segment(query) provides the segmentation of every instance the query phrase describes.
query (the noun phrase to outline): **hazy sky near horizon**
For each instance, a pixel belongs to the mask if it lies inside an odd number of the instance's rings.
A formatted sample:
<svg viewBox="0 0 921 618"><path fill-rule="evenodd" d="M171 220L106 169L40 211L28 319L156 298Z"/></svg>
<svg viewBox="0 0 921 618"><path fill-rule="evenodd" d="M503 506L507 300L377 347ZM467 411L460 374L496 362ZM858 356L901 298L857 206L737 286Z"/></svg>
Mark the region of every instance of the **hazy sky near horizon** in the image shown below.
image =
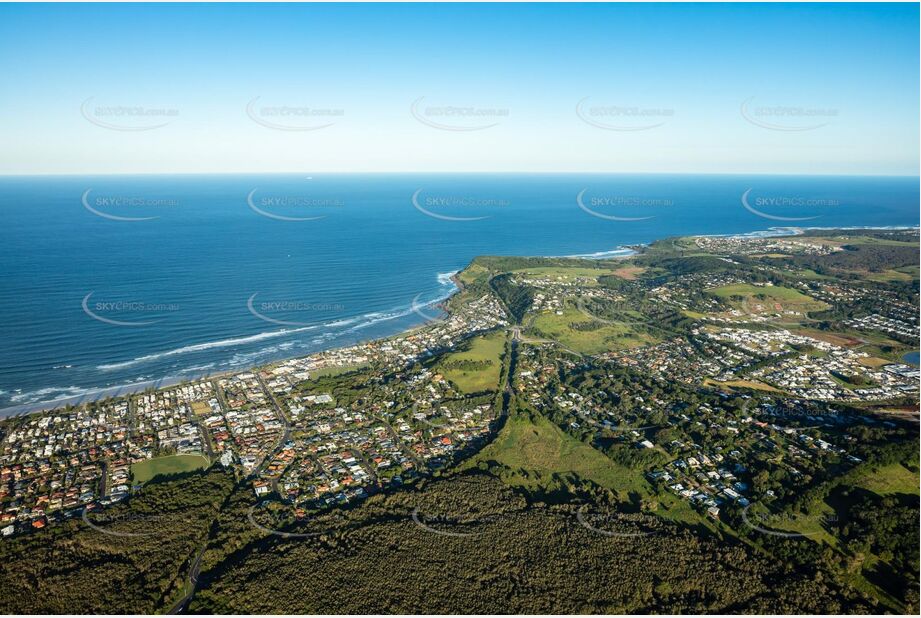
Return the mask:
<svg viewBox="0 0 921 618"><path fill-rule="evenodd" d="M0 4L0 174L71 173L353 172L458 171L863 174L917 174L919 163L919 10L916 4L485 5L381 4L18 5Z"/></svg>

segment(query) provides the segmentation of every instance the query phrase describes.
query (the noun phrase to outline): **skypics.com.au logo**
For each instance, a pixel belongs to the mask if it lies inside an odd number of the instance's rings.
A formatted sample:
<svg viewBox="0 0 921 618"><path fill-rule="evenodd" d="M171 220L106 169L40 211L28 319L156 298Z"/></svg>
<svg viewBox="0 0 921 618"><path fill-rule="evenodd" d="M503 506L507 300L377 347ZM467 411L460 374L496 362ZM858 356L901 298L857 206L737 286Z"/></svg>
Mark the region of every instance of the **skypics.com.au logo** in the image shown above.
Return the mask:
<svg viewBox="0 0 921 618"><path fill-rule="evenodd" d="M789 222L799 222L817 219L829 209L838 207L842 204L836 199L820 197L813 197L793 195L752 195L754 189L750 188L744 192L741 198L741 204L748 211L760 217L771 220ZM795 213L802 216L790 216Z"/></svg>
<svg viewBox="0 0 921 618"><path fill-rule="evenodd" d="M124 132L138 132L158 129L168 125L179 116L179 109L171 107L150 107L138 105L104 105L95 103L95 97L89 97L80 105L80 112L84 119L96 126L110 130Z"/></svg>
<svg viewBox="0 0 921 618"><path fill-rule="evenodd" d="M468 132L479 131L495 127L510 116L510 112L508 108L448 105L425 105L423 96L415 100L410 107L410 112L413 117L422 124L435 129L452 132Z"/></svg>
<svg viewBox="0 0 921 618"><path fill-rule="evenodd" d="M275 130L291 132L302 132L315 131L331 127L346 114L343 108L320 108L303 105L258 105L258 101L262 98L257 96L248 102L245 109L246 115L254 122L263 127Z"/></svg>

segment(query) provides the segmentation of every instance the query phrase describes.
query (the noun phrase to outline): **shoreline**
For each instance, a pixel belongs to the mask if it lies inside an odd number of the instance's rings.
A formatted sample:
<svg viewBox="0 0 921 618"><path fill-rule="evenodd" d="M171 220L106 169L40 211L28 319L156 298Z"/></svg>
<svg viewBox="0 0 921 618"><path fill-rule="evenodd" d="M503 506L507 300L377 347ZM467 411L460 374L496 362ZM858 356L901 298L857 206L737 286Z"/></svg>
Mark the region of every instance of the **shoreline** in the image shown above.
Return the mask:
<svg viewBox="0 0 921 618"><path fill-rule="evenodd" d="M75 406L107 399L134 395L144 392L207 379L216 379L243 372L256 370L289 360L301 358L354 346L357 342L347 346L323 348L302 356L291 356L263 363L221 371L178 376L165 376L158 379L99 388L82 394L45 401L20 404L0 409L0 421L36 413L46 412L71 405ZM805 226L779 226L750 232L723 234L698 234L664 238L704 238L708 237L751 238L798 236L810 230L921 230L921 226L835 226L827 227ZM593 253L556 256L527 256L564 259L615 260L631 258L642 253L645 248L663 238L644 243L636 243ZM463 271L465 267L450 275L449 279L456 289L443 299L423 306L437 306L444 312L450 300L465 288L458 275ZM425 320L420 324L400 331L391 335L377 338L372 341L385 341L395 338L409 335L430 323L433 319L418 311L414 302L410 310ZM468 264L474 262L476 255Z"/></svg>
<svg viewBox="0 0 921 618"><path fill-rule="evenodd" d="M336 347L326 347L304 355L286 357L262 363L238 367L220 371L178 376L165 376L157 379L99 388L77 395L50 400L21 404L0 409L0 421L7 419L25 416L36 413L46 412L72 405L77 406L106 399L131 396L151 390L156 390L198 381L218 379L244 372L257 370L290 360L310 357L314 355L344 349L372 341L382 342L396 338L410 335L423 328L434 320L417 310L417 306L413 303L410 310L425 321L419 324L389 335L372 339L368 341L358 341L349 345ZM421 306L435 306L446 312L446 305L450 299L463 290L464 286L458 276L462 269L450 275L450 279L456 289L442 299L428 303Z"/></svg>

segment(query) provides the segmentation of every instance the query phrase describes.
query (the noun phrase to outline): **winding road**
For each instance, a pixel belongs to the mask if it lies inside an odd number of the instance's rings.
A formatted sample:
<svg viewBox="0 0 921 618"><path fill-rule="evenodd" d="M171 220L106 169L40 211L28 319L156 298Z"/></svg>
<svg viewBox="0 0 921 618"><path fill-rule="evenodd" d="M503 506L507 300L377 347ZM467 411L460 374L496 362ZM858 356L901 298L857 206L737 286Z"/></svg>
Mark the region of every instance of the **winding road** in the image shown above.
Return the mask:
<svg viewBox="0 0 921 618"><path fill-rule="evenodd" d="M198 578L200 573L202 558L206 548L206 544L198 552L191 565L188 578L188 583L191 588L188 593L173 605L168 612L170 614L177 614L182 612L187 604L195 594L198 582Z"/></svg>

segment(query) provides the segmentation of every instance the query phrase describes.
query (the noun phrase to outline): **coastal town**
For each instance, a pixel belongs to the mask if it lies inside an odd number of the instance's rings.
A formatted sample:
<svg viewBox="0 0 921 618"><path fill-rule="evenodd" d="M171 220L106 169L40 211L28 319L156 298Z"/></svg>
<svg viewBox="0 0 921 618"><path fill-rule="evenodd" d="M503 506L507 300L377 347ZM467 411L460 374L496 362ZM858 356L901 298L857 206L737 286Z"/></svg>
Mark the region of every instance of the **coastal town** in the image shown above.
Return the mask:
<svg viewBox="0 0 921 618"><path fill-rule="evenodd" d="M798 335L786 330L759 330L705 326L692 328L690 337L674 339L627 354L615 353L608 355L609 359L650 371L654 374L692 384L699 382L701 377L712 378L715 382L730 383L742 380L753 380L767 389L773 388L800 397L833 401L883 401L911 395L918 390L919 369L903 363L877 363L868 353L853 350L811 337Z"/></svg>
<svg viewBox="0 0 921 618"><path fill-rule="evenodd" d="M766 390L760 395L727 396L723 394L705 395L700 403L688 404L688 395L680 390L664 389L671 377L668 367L648 374L664 392L652 396L646 384L620 383L617 388L601 387L613 368L625 366L620 357L607 357L599 364L579 365L571 354L549 343L531 345L521 354L516 381L520 395L533 408L550 412L565 431L581 437L589 434L593 442L635 452L648 465L644 475L657 490L671 493L710 518L718 518L724 504L744 508L756 502L768 503L788 497L830 468L853 468L863 460L849 451L856 440L850 431L857 427L894 427L890 422L830 405L824 385L817 381L803 387L798 399L783 399ZM912 368L899 384L912 386L917 394L917 368ZM848 401L869 400L880 393L853 393ZM890 399L903 396L907 389L890 392ZM573 379L561 380L560 375L575 375Z"/></svg>
<svg viewBox="0 0 921 618"><path fill-rule="evenodd" d="M488 296L468 302L461 309L423 329L388 340L367 343L286 361L272 366L133 395L123 399L94 402L5 421L0 454L0 533L4 536L41 528L123 500L141 487L132 483L132 466L166 456L189 455L216 461L248 479L257 498L275 491L296 506L302 503L317 506L346 502L446 465L464 445L485 437L495 416L490 404L461 406L449 410L430 405L451 388L442 376L427 370L416 371L401 384L402 398L412 397L428 404L396 411L393 400L372 403L363 409L340 407L329 393L311 394L300 388L317 372L369 366L385 374L401 371L480 332L507 325L505 313L496 299Z"/></svg>
<svg viewBox="0 0 921 618"><path fill-rule="evenodd" d="M297 514L354 502L449 467L490 440L502 413L497 404L499 360L467 356L457 351L519 337L517 371L511 378L516 396L542 414L557 415L562 429L596 442L645 452L642 473L652 487L673 495L714 520L728 503L742 508L795 493L800 478L812 478L826 468L859 465L843 426L878 423L869 414L840 414L835 405L863 406L910 401L918 397L918 367L880 357L856 333L875 333L905 341L917 336L917 319L905 300L874 301L890 292L850 281L784 281L785 266L743 268L734 256L784 255L822 258L841 251L837 246L815 240L756 238L695 238L695 247L720 254L720 268L660 279L641 278L645 266L525 268L511 273L509 284L528 291L528 303L515 327L508 298L485 286L453 298L446 313L420 307L426 325L401 335L137 394L5 420L0 447L0 532L5 537L40 528L127 500L157 473L156 463L185 456L193 468L219 464L248 487L254 500L279 500ZM615 390L582 387L561 376L608 375L616 368L675 386L653 396L641 384L623 383ZM837 316L838 336L811 327L812 315L835 307L859 307ZM711 388L712 394L694 406L687 405L685 389ZM494 373L492 380L465 388L462 380Z"/></svg>
<svg viewBox="0 0 921 618"><path fill-rule="evenodd" d="M0 618L124 616L650 618L921 616L921 1L530 1L61 2L0 0L0 238Z"/></svg>

